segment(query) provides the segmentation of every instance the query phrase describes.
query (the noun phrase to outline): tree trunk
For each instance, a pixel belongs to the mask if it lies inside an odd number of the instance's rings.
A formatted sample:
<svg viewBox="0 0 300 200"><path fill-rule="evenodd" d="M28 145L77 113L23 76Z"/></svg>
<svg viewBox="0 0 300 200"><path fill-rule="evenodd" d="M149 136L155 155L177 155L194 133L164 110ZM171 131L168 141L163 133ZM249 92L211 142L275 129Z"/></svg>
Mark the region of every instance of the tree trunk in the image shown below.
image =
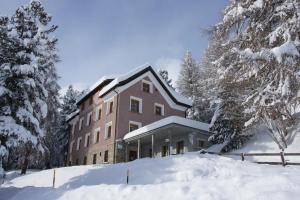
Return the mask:
<svg viewBox="0 0 300 200"><path fill-rule="evenodd" d="M21 174L26 174L26 173L28 166L29 161L27 156L26 156L23 163L22 162Z"/></svg>

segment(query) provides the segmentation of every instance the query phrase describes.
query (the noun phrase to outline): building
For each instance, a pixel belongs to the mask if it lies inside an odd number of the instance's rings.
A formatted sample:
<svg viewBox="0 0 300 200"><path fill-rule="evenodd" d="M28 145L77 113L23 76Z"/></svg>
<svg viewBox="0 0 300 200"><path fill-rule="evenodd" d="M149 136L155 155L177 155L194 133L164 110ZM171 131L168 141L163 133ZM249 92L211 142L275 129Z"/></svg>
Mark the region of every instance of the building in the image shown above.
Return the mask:
<svg viewBox="0 0 300 200"><path fill-rule="evenodd" d="M68 159L69 165L109 163L115 163L129 161L139 158L145 157L166 156L172 154L178 154L203 148L207 146L207 140L209 136L208 125L203 123L191 120L185 118L187 109L191 107L192 101L180 95L166 84L165 82L152 67L148 65L144 65L124 75L116 77L103 77L77 102L79 110L69 116L68 121L71 126L69 145Z"/></svg>

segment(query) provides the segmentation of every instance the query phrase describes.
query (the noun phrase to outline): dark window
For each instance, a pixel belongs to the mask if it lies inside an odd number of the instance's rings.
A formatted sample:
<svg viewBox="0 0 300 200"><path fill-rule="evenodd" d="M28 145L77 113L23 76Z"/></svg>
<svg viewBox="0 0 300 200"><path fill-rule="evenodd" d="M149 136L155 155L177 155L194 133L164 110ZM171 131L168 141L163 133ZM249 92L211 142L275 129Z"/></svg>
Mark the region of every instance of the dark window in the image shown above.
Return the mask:
<svg viewBox="0 0 300 200"><path fill-rule="evenodd" d="M68 166L72 166L72 162L70 161L69 160Z"/></svg>
<svg viewBox="0 0 300 200"><path fill-rule="evenodd" d="M75 164L78 165L79 165L79 159L76 159Z"/></svg>
<svg viewBox="0 0 300 200"><path fill-rule="evenodd" d="M198 142L198 146L200 147L204 147L205 143L204 141L200 140Z"/></svg>
<svg viewBox="0 0 300 200"><path fill-rule="evenodd" d="M108 162L108 151L107 149L104 153L104 162Z"/></svg>
<svg viewBox="0 0 300 200"><path fill-rule="evenodd" d="M102 109L99 109L98 114L98 120L100 120L101 119Z"/></svg>
<svg viewBox="0 0 300 200"><path fill-rule="evenodd" d="M109 104L109 113L112 113L113 111L113 104L112 100Z"/></svg>
<svg viewBox="0 0 300 200"><path fill-rule="evenodd" d="M84 101L80 106L81 111L85 110L84 109Z"/></svg>
<svg viewBox="0 0 300 200"><path fill-rule="evenodd" d="M88 125L90 125L92 120L92 114L88 115L89 119L88 117Z"/></svg>
<svg viewBox="0 0 300 200"><path fill-rule="evenodd" d="M134 124L130 123L129 128L129 132L131 132L138 129L140 127L136 124Z"/></svg>
<svg viewBox="0 0 300 200"><path fill-rule="evenodd" d="M88 134L87 139L86 147L89 147L90 140L90 136Z"/></svg>
<svg viewBox="0 0 300 200"><path fill-rule="evenodd" d="M101 155L101 151L99 154L100 158L102 154Z"/></svg>
<svg viewBox="0 0 300 200"><path fill-rule="evenodd" d="M111 136L112 127L110 126L108 126L107 129L107 138L110 138Z"/></svg>
<svg viewBox="0 0 300 200"><path fill-rule="evenodd" d="M97 154L94 154L93 157L93 164L96 164L97 156Z"/></svg>
<svg viewBox="0 0 300 200"><path fill-rule="evenodd" d="M90 97L89 101L89 105L92 105L93 103L93 97Z"/></svg>
<svg viewBox="0 0 300 200"><path fill-rule="evenodd" d="M141 84L144 85L142 87L144 92L150 93L150 84L146 83Z"/></svg>
<svg viewBox="0 0 300 200"><path fill-rule="evenodd" d="M79 141L78 150L80 150L81 144L81 138Z"/></svg>
<svg viewBox="0 0 300 200"><path fill-rule="evenodd" d="M96 141L98 144L100 137L100 131L97 131L96 135L97 133L96 137Z"/></svg>
<svg viewBox="0 0 300 200"><path fill-rule="evenodd" d="M177 142L176 150L176 154L183 154L184 152L184 142L182 141L178 141L180 142Z"/></svg>
<svg viewBox="0 0 300 200"><path fill-rule="evenodd" d="M157 106L156 104L155 109L155 114L161 116L162 116L162 107L161 106Z"/></svg>
<svg viewBox="0 0 300 200"><path fill-rule="evenodd" d="M84 156L83 164L86 165L87 163L87 158L88 157Z"/></svg>
<svg viewBox="0 0 300 200"><path fill-rule="evenodd" d="M164 157L168 155L168 149L169 149L167 145L163 145L165 146L162 146L162 157Z"/></svg>
<svg viewBox="0 0 300 200"><path fill-rule="evenodd" d="M137 101L139 100L131 99L131 111L134 112L139 113L139 103L141 102Z"/></svg>

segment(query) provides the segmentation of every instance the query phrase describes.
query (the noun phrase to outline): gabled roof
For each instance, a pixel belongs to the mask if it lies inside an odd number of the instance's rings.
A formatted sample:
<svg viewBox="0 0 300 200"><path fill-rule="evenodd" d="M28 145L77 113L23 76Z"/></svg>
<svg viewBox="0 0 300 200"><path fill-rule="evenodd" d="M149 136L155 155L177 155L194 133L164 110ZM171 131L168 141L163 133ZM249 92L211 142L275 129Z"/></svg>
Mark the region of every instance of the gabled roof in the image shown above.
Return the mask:
<svg viewBox="0 0 300 200"><path fill-rule="evenodd" d="M99 88L102 87L107 84L111 82L116 76L112 76L112 75L110 76L105 76L101 77L98 81L89 88L88 91L77 100L77 105L81 103L83 101L87 99L91 93L92 93Z"/></svg>
<svg viewBox="0 0 300 200"><path fill-rule="evenodd" d="M181 95L168 86L161 76L160 76L156 70L152 68L149 64L145 64L127 73L116 78L102 89L99 94L100 98L104 96L116 88L124 85L128 83L142 75L147 72L151 72L166 92L175 103L182 106L187 107L191 107L192 105L192 100L185 97Z"/></svg>
<svg viewBox="0 0 300 200"><path fill-rule="evenodd" d="M175 124L191 128L195 129L202 130L204 135L205 134L210 135L209 128L209 124L193 120L177 116L170 116L150 124L142 127L138 129L133 131L126 134L123 139L126 140L137 137L141 135L143 135L144 136L149 134L153 131L160 128L171 124Z"/></svg>

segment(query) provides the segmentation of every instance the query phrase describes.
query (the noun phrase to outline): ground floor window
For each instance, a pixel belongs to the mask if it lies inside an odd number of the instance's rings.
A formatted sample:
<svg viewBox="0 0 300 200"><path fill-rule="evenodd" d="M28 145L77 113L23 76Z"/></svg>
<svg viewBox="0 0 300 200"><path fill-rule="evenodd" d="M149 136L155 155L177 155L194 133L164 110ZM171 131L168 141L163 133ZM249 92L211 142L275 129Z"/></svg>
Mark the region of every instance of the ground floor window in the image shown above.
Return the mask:
<svg viewBox="0 0 300 200"><path fill-rule="evenodd" d="M137 159L137 152L135 151L129 151L129 161L132 161Z"/></svg>
<svg viewBox="0 0 300 200"><path fill-rule="evenodd" d="M184 141L179 141L178 143L177 141L176 150L176 154L183 154L184 152Z"/></svg>
<svg viewBox="0 0 300 200"><path fill-rule="evenodd" d="M203 148L205 146L205 142L202 140L198 140L198 147Z"/></svg>
<svg viewBox="0 0 300 200"><path fill-rule="evenodd" d="M163 145L162 148L162 157L164 157L168 155L168 148L169 150L168 145Z"/></svg>
<svg viewBox="0 0 300 200"><path fill-rule="evenodd" d="M69 160L68 166L72 166L72 162L70 161Z"/></svg>
<svg viewBox="0 0 300 200"><path fill-rule="evenodd" d="M76 159L75 164L78 165L79 165L79 159Z"/></svg>
<svg viewBox="0 0 300 200"><path fill-rule="evenodd" d="M97 158L97 154L94 154L93 157L93 164L96 164Z"/></svg>
<svg viewBox="0 0 300 200"><path fill-rule="evenodd" d="M86 165L87 163L87 158L88 157L84 156L83 164Z"/></svg>
<svg viewBox="0 0 300 200"><path fill-rule="evenodd" d="M107 149L104 153L104 162L108 162L108 151Z"/></svg>

